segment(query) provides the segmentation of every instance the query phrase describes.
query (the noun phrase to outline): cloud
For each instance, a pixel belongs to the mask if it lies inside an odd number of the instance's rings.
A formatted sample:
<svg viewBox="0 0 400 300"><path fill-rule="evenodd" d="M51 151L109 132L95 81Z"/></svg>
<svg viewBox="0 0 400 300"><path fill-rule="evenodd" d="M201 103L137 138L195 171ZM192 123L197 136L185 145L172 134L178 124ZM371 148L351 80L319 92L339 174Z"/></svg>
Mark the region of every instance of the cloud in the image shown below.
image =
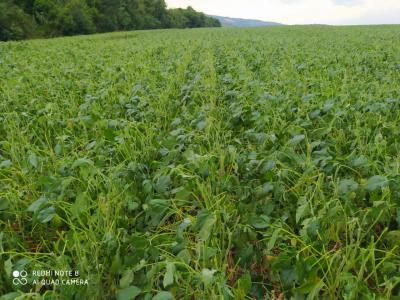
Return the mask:
<svg viewBox="0 0 400 300"><path fill-rule="evenodd" d="M359 5L363 3L365 1L361 0L331 0L334 4L338 5L349 6Z"/></svg>
<svg viewBox="0 0 400 300"><path fill-rule="evenodd" d="M385 24L396 23L400 24L400 0L165 0L170 7L186 7L190 5L195 9L209 14L233 17L265 20L288 24L328 24L335 25L358 24Z"/></svg>

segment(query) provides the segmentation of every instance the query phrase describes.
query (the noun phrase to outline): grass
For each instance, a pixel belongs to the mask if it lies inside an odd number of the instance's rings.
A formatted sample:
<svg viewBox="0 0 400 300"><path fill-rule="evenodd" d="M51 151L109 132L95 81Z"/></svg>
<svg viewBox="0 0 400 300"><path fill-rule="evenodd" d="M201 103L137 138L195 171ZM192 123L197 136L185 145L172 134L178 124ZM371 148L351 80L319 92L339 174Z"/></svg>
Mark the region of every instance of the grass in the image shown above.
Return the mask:
<svg viewBox="0 0 400 300"><path fill-rule="evenodd" d="M400 299L400 31L398 26L333 27L317 26L272 27L274 28L174 30L131 32L20 42L0 43L0 292L2 299L228 299ZM45 284L32 274L33 270L75 270L88 285ZM27 271L26 286L12 281L14 270ZM63 279L53 275L44 279Z"/></svg>

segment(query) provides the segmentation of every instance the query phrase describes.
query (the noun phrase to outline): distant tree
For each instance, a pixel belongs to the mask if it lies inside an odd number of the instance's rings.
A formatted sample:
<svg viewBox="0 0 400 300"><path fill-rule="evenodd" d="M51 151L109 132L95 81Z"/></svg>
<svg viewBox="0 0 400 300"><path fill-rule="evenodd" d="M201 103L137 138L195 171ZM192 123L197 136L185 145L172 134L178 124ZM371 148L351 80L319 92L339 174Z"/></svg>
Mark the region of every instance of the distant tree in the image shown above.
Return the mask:
<svg viewBox="0 0 400 300"><path fill-rule="evenodd" d="M6 41L9 40L18 40L28 38L32 36L34 32L35 25L33 18L29 15L25 13L22 9L9 0L0 0L0 40Z"/></svg>
<svg viewBox="0 0 400 300"><path fill-rule="evenodd" d="M181 28L186 28L207 27L221 27L219 20L209 17L208 17L202 13L196 11L190 6L185 9L180 8L174 9L169 10L170 22L170 27Z"/></svg>
<svg viewBox="0 0 400 300"><path fill-rule="evenodd" d="M38 35L49 36L56 36L62 34L58 30L57 24L59 16L60 8L55 1L43 0L35 0L32 9L34 18L38 26Z"/></svg>
<svg viewBox="0 0 400 300"><path fill-rule="evenodd" d="M168 9L164 0L0 0L0 40L21 39L36 36L43 36L48 37L62 35L84 34L98 32L106 32L122 30L168 28L180 28L209 27L220 26L219 21L206 16L202 13L197 12L191 7L184 9Z"/></svg>
<svg viewBox="0 0 400 300"><path fill-rule="evenodd" d="M113 31L121 29L118 18L119 16L121 4L124 1L116 0L98 0L93 3L96 12L94 16L94 22L98 32L106 32Z"/></svg>
<svg viewBox="0 0 400 300"><path fill-rule="evenodd" d="M36 0L14 0L14 3L21 8L28 14L32 15L33 13L33 8L35 1Z"/></svg>
<svg viewBox="0 0 400 300"><path fill-rule="evenodd" d="M169 27L178 28L186 28L188 23L188 19L184 12L184 9L179 8L177 9L173 9L169 10L170 22Z"/></svg>
<svg viewBox="0 0 400 300"><path fill-rule="evenodd" d="M57 23L58 31L65 35L85 34L95 32L95 27L93 21L93 17L92 12L85 2L80 0L71 0L64 5L59 8L57 19Z"/></svg>

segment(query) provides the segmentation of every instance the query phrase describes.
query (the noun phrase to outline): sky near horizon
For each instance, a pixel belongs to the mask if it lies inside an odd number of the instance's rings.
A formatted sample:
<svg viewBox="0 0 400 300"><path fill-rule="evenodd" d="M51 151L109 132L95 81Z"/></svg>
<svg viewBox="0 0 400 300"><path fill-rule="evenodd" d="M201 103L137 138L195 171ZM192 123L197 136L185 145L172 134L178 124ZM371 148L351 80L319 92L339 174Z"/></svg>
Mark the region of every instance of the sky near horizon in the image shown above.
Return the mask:
<svg viewBox="0 0 400 300"><path fill-rule="evenodd" d="M191 6L195 9L208 14L231 17L257 19L278 22L286 24L319 24L342 25L371 24L400 24L400 0L166 0L169 8L184 7Z"/></svg>

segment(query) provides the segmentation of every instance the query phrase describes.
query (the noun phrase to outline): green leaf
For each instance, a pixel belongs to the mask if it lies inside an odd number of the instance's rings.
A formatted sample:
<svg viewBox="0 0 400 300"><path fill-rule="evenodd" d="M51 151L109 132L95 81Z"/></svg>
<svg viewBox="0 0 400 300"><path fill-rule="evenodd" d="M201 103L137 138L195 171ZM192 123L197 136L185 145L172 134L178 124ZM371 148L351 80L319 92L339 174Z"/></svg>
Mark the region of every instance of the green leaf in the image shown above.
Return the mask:
<svg viewBox="0 0 400 300"><path fill-rule="evenodd" d="M89 159L85 158L79 158L81 159L77 159L72 165L72 169L76 169L75 168L89 165L90 166L94 165L93 161Z"/></svg>
<svg viewBox="0 0 400 300"><path fill-rule="evenodd" d="M10 293L3 295L0 297L0 300L14 300L18 298L18 297L22 295L22 293L20 292L10 292Z"/></svg>
<svg viewBox="0 0 400 300"><path fill-rule="evenodd" d="M166 265L166 272L164 276L163 283L164 288L168 287L168 286L173 284L174 282L174 274L176 270L175 265L174 263L168 262Z"/></svg>
<svg viewBox="0 0 400 300"><path fill-rule="evenodd" d="M13 270L25 270L30 263L32 262L31 259L27 258L22 258L20 259L19 259L14 263Z"/></svg>
<svg viewBox="0 0 400 300"><path fill-rule="evenodd" d="M262 197L266 196L271 192L273 192L274 188L274 187L273 183L269 182L267 182L260 187L257 192L257 196Z"/></svg>
<svg viewBox="0 0 400 300"><path fill-rule="evenodd" d="M214 274L218 271L214 270L211 270L206 268L204 269L203 269L201 274L201 278L203 282L206 287L210 286L214 281Z"/></svg>
<svg viewBox="0 0 400 300"><path fill-rule="evenodd" d="M0 168L6 168L12 165L12 164L11 160L5 160L0 163Z"/></svg>
<svg viewBox="0 0 400 300"><path fill-rule="evenodd" d="M358 187L359 187L358 183L351 179L344 179L339 182L338 191L341 194L348 194L349 192L353 192L357 191Z"/></svg>
<svg viewBox="0 0 400 300"><path fill-rule="evenodd" d="M155 185L155 188L158 193L163 193L167 191L171 182L171 179L169 175L163 175L159 177Z"/></svg>
<svg viewBox="0 0 400 300"><path fill-rule="evenodd" d="M169 207L169 201L164 199L152 199L148 201L148 208L146 211L146 213L151 219L148 224L154 226L159 226L161 221L164 217Z"/></svg>
<svg viewBox="0 0 400 300"><path fill-rule="evenodd" d="M392 246L394 247L396 246L400 246L400 230L394 230L396 231L391 231L386 234L385 237L386 241Z"/></svg>
<svg viewBox="0 0 400 300"><path fill-rule="evenodd" d="M181 124L182 120L180 118L176 118L171 122L171 126L174 127L175 127Z"/></svg>
<svg viewBox="0 0 400 300"><path fill-rule="evenodd" d="M153 300L173 300L175 299L173 295L169 292L165 291L161 291L157 293L152 299Z"/></svg>
<svg viewBox="0 0 400 300"><path fill-rule="evenodd" d="M0 198L0 211L8 209L9 205L8 201L3 198Z"/></svg>
<svg viewBox="0 0 400 300"><path fill-rule="evenodd" d="M90 201L91 199L88 193L86 192L82 192L84 193L80 193L76 198L75 203L72 204L71 209L70 209L74 218L77 218L82 215L86 213L90 206Z"/></svg>
<svg viewBox="0 0 400 300"><path fill-rule="evenodd" d="M54 151L57 156L60 156L62 153L62 146L60 144L56 144L55 148L54 146Z"/></svg>
<svg viewBox="0 0 400 300"><path fill-rule="evenodd" d="M127 203L127 207L130 212L135 211L137 208L138 210L139 204L137 202L133 201Z"/></svg>
<svg viewBox="0 0 400 300"><path fill-rule="evenodd" d="M259 229L263 229L267 228L270 224L270 218L267 216L263 215L257 216L259 215L251 215L249 219L249 222L254 228Z"/></svg>
<svg viewBox="0 0 400 300"><path fill-rule="evenodd" d="M387 275L396 272L398 267L396 263L385 261L382 265L382 272Z"/></svg>
<svg viewBox="0 0 400 300"><path fill-rule="evenodd" d="M198 122L196 126L198 130L202 130L207 126L207 122L203 120L203 121Z"/></svg>
<svg viewBox="0 0 400 300"><path fill-rule="evenodd" d="M117 300L132 300L136 298L141 292L141 291L142 290L135 286L129 286L129 287L122 289L117 292Z"/></svg>
<svg viewBox="0 0 400 300"><path fill-rule="evenodd" d="M323 109L324 112L328 112L330 110L334 107L334 102L330 101L326 101L328 102L325 102Z"/></svg>
<svg viewBox="0 0 400 300"><path fill-rule="evenodd" d="M378 176L374 176L369 179L368 180L366 184L366 189L371 192L384 187L388 185L389 183L389 182L387 178L388 177L376 175Z"/></svg>
<svg viewBox="0 0 400 300"><path fill-rule="evenodd" d="M216 219L214 215L209 215L205 220L203 224L199 233L199 239L202 241L206 241L208 240L210 236L215 223L216 223Z"/></svg>
<svg viewBox="0 0 400 300"><path fill-rule="evenodd" d="M244 295L247 295L251 289L252 285L252 281L251 276L249 272L246 273L240 277L237 284L238 284L238 288L242 291Z"/></svg>
<svg viewBox="0 0 400 300"><path fill-rule="evenodd" d="M111 274L115 274L119 273L119 269L120 270L122 266L120 254L117 252L114 256L112 260L111 267L110 265L109 271Z"/></svg>
<svg viewBox="0 0 400 300"><path fill-rule="evenodd" d="M40 211L37 217L38 220L42 223L46 223L52 220L56 215L56 210L54 206L50 206L50 207L44 209Z"/></svg>
<svg viewBox="0 0 400 300"><path fill-rule="evenodd" d="M267 248L269 251L273 249L275 245L276 241L279 236L281 230L279 229L275 229L271 237L268 242L267 247Z"/></svg>
<svg viewBox="0 0 400 300"><path fill-rule="evenodd" d="M39 167L38 166L38 159L35 153L31 153L28 158L30 164L35 168Z"/></svg>
<svg viewBox="0 0 400 300"><path fill-rule="evenodd" d="M270 160L264 164L262 170L264 172L270 171L273 170L276 166L276 162L274 160Z"/></svg>
<svg viewBox="0 0 400 300"><path fill-rule="evenodd" d="M315 237L317 234L320 227L320 220L315 218L309 218L311 219L307 220L305 228L306 228L306 231L309 237Z"/></svg>
<svg viewBox="0 0 400 300"><path fill-rule="evenodd" d="M368 165L368 158L366 156L362 155L354 159L351 163L352 166L355 167L362 167Z"/></svg>
<svg viewBox="0 0 400 300"><path fill-rule="evenodd" d="M289 142L290 144L295 145L299 144L301 142L305 139L305 135L297 135L293 137Z"/></svg>
<svg viewBox="0 0 400 300"><path fill-rule="evenodd" d="M323 283L321 286L322 281L320 280L312 280L314 281L307 282L299 287L295 289L296 292L302 294L308 294L312 293L314 294L320 290L323 286Z"/></svg>
<svg viewBox="0 0 400 300"><path fill-rule="evenodd" d="M4 269L6 273L7 277L11 277L12 270L13 268L13 264L11 258L10 258L4 262Z"/></svg>
<svg viewBox="0 0 400 300"><path fill-rule="evenodd" d="M298 222L304 217L308 215L310 210L309 208L309 204L308 203L304 203L297 208L296 213L296 223L300 223Z"/></svg>
<svg viewBox="0 0 400 300"><path fill-rule="evenodd" d="M37 199L37 200L32 203L31 204L27 209L28 212L34 212L34 213L44 204L48 202L47 196L43 195L42 196Z"/></svg>
<svg viewBox="0 0 400 300"><path fill-rule="evenodd" d="M132 283L134 276L133 271L131 270L125 270L120 280L120 284L119 284L122 289L126 288Z"/></svg>

